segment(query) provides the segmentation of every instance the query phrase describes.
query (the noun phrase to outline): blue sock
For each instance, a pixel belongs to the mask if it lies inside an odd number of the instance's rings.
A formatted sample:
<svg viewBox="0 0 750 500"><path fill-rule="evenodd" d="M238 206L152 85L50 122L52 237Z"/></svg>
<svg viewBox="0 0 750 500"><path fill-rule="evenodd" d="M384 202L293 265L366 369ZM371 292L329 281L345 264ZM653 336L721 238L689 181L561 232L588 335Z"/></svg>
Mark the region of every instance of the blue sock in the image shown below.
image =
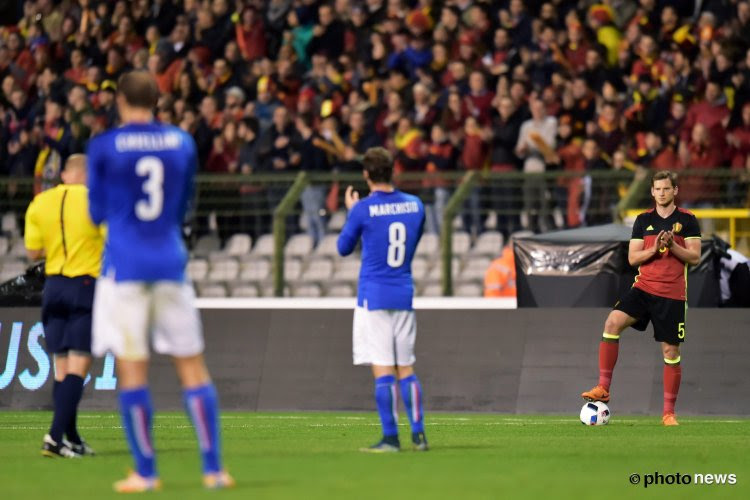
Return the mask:
<svg viewBox="0 0 750 500"><path fill-rule="evenodd" d="M152 425L153 409L148 386L144 386L136 389L122 390L119 395L121 417L129 446L134 459L137 473L143 477L151 478L156 476L155 457L152 435Z"/></svg>
<svg viewBox="0 0 750 500"><path fill-rule="evenodd" d="M395 437L398 435L397 422L398 413L396 403L397 403L395 385L395 376L389 375L380 377L375 380L375 399L383 430L384 437Z"/></svg>
<svg viewBox="0 0 750 500"><path fill-rule="evenodd" d="M213 384L209 383L205 385L184 390L184 403L197 435L202 460L203 474L221 472L219 422L219 410L217 394Z"/></svg>
<svg viewBox="0 0 750 500"><path fill-rule="evenodd" d="M400 385L402 397L404 402L409 419L411 427L413 433L420 433L424 432L424 417L422 399L422 387L415 373L412 375L400 380Z"/></svg>
<svg viewBox="0 0 750 500"><path fill-rule="evenodd" d="M53 417L53 421L49 433L52 439L57 443L61 443L63 434L75 417L76 413L76 408L81 398L84 379L76 375L68 374L65 379L56 386L53 386L53 394L55 411Z"/></svg>

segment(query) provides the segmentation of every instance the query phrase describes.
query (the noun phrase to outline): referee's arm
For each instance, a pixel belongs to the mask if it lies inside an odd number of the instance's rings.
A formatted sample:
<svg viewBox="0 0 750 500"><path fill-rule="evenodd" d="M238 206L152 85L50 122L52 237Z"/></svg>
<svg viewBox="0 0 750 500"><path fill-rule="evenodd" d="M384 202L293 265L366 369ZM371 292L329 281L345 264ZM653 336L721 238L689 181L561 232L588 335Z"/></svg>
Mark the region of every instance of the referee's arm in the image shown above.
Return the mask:
<svg viewBox="0 0 750 500"><path fill-rule="evenodd" d="M24 243L26 250L26 256L32 261L41 260L45 255L44 246L41 231L36 221L36 215L38 210L36 202L32 201L27 211L25 219Z"/></svg>

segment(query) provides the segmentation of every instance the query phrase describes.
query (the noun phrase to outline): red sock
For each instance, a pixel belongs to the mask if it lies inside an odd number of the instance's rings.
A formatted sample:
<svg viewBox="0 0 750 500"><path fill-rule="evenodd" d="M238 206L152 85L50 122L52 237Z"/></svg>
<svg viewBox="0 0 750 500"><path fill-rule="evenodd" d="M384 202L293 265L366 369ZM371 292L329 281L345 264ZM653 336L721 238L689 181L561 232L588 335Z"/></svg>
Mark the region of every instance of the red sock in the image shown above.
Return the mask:
<svg viewBox="0 0 750 500"><path fill-rule="evenodd" d="M599 380L598 384L608 391L610 386L614 367L618 358L619 344L618 342L606 341L601 341L599 349Z"/></svg>
<svg viewBox="0 0 750 500"><path fill-rule="evenodd" d="M663 370L663 395L664 399L663 414L674 413L675 404L679 390L681 379L681 367L679 363L675 364L669 364L665 363Z"/></svg>

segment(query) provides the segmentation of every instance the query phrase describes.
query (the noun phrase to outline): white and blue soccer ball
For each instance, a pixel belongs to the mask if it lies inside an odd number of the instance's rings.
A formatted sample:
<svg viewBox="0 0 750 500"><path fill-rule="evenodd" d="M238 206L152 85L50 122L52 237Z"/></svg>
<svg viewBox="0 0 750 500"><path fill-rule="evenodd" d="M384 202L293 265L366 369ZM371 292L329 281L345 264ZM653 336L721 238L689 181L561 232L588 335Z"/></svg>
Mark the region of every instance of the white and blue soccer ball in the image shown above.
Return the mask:
<svg viewBox="0 0 750 500"><path fill-rule="evenodd" d="M580 413L580 419L583 424L592 426L605 425L609 422L610 416L610 411L607 405L602 402L586 402L583 406Z"/></svg>

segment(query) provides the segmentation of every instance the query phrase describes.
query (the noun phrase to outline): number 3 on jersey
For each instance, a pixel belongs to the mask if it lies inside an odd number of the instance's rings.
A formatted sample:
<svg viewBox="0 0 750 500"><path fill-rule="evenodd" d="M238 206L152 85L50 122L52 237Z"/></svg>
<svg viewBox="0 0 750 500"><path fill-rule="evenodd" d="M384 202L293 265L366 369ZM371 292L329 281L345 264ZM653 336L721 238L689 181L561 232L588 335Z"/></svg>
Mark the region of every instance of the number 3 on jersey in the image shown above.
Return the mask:
<svg viewBox="0 0 750 500"><path fill-rule="evenodd" d="M150 156L145 156L138 160L135 166L136 174L140 177L147 177L142 186L143 191L149 198L140 200L135 204L135 214L140 220L147 221L152 221L156 219L161 215L163 208L163 196L164 166L162 162L158 157Z"/></svg>
<svg viewBox="0 0 750 500"><path fill-rule="evenodd" d="M391 267L400 267L404 262L406 254L406 228L403 222L394 222L389 225L388 231L389 233L389 243L387 255L387 264Z"/></svg>

